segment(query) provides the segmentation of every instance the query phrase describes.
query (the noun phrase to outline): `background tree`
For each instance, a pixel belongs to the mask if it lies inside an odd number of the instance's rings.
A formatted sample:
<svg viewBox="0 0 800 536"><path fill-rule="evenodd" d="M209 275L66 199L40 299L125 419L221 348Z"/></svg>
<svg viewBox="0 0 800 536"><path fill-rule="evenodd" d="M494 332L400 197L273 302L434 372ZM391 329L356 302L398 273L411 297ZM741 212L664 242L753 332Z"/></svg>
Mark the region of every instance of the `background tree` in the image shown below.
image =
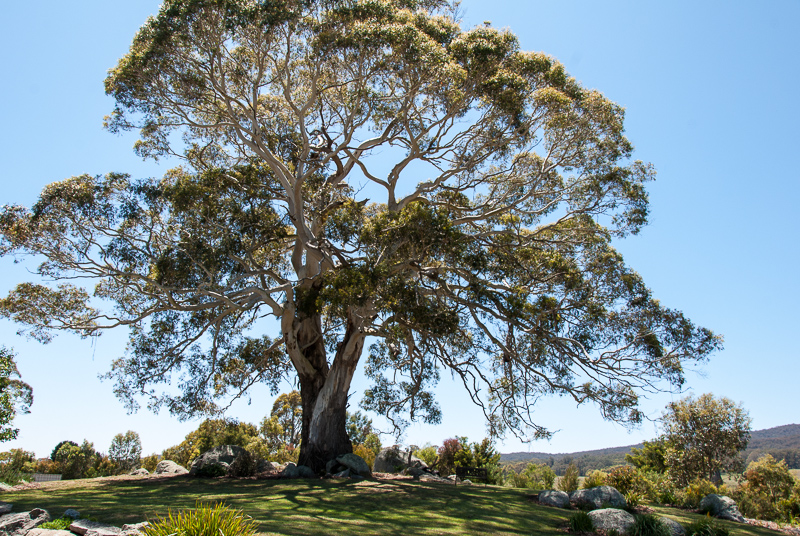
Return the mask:
<svg viewBox="0 0 800 536"><path fill-rule="evenodd" d="M260 430L263 437L275 448L286 445L292 448L300 445L302 425L302 399L299 391L295 390L289 393L282 393L274 402L270 416L262 421Z"/></svg>
<svg viewBox="0 0 800 536"><path fill-rule="evenodd" d="M124 472L139 468L142 462L141 457L142 448L140 438L137 432L128 430L125 434L119 434L115 435L109 448L108 457L118 466L120 471Z"/></svg>
<svg viewBox="0 0 800 536"><path fill-rule="evenodd" d="M353 445L357 445L364 444L370 435L375 435L375 431L372 424L372 420L364 414L358 411L354 413L348 413L347 429L348 437Z"/></svg>
<svg viewBox="0 0 800 536"><path fill-rule="evenodd" d="M58 452L62 446L67 445L71 445L77 447L79 446L76 442L68 440L67 440L59 442L56 446L55 446L50 455L50 459L52 460L56 460L56 457Z"/></svg>
<svg viewBox="0 0 800 536"><path fill-rule="evenodd" d="M660 473L664 473L667 469L666 460L667 442L662 436L652 441L644 441L641 448L631 447L631 453L625 455L625 461L630 464L639 469L646 472L650 471Z"/></svg>
<svg viewBox="0 0 800 536"><path fill-rule="evenodd" d="M19 379L13 379L20 377L14 358L14 352L4 346L0 346L0 441L8 441L16 438L20 429L10 427L17 413L29 413L33 399L31 387Z"/></svg>
<svg viewBox="0 0 800 536"><path fill-rule="evenodd" d="M571 493L578 489L579 479L579 470L577 466L573 461L567 467L563 475L558 480L558 489L567 493Z"/></svg>
<svg viewBox="0 0 800 536"><path fill-rule="evenodd" d="M364 369L373 382L361 405L384 415L401 429L413 418L436 424L442 416L432 394L442 369L453 372L484 411L493 436L510 431L524 437L547 436L529 410L542 395L561 394L598 405L603 417L633 424L640 420L637 392L681 386L684 360L701 360L720 345L720 339L659 303L611 245L612 238L638 232L648 217L645 183L655 175L649 165L631 160L632 145L624 136L623 109L568 76L562 65L544 54L521 51L514 34L485 26L463 30L444 0L259 2L254 0L166 0L157 15L147 21L105 83L117 106L106 122L111 132L139 129L136 152L146 158L173 157L182 163L159 180L135 181L121 174L76 177L48 186L32 209L12 205L0 212L0 252L47 258L37 271L55 284L21 283L0 302L0 311L46 342L55 328L87 335L122 325L130 328L130 351L111 366L117 394L133 409L142 395L154 409L165 406L182 418L219 411L258 381L276 390L288 373L298 377L303 409L300 462L315 469L352 448L346 429L348 392L368 337L374 337ZM182 391L158 393L153 384L177 379ZM91 292L74 284L81 276L100 282ZM271 315L281 323L273 337L261 318ZM97 300L114 304L100 312Z"/></svg>
<svg viewBox="0 0 800 536"><path fill-rule="evenodd" d="M98 454L95 450L92 443L85 440L80 447L72 442L66 442L59 448L52 460L57 463L63 479L78 479L87 476L87 473L97 460Z"/></svg>
<svg viewBox="0 0 800 536"><path fill-rule="evenodd" d="M253 424L240 422L234 419L207 419L200 424L197 430L190 432L180 444L166 449L162 453L163 459L171 460L178 464L188 468L192 461L203 453L215 447L225 445L235 445L246 448L253 439L257 437L259 431Z"/></svg>
<svg viewBox="0 0 800 536"><path fill-rule="evenodd" d="M666 461L670 474L679 484L684 485L696 478L705 478L716 483L721 483L720 472L737 468L742 464L737 455L745 449L749 440L752 421L747 411L726 397L716 398L711 394L704 394L697 398L690 396L669 404L662 418L666 445Z"/></svg>

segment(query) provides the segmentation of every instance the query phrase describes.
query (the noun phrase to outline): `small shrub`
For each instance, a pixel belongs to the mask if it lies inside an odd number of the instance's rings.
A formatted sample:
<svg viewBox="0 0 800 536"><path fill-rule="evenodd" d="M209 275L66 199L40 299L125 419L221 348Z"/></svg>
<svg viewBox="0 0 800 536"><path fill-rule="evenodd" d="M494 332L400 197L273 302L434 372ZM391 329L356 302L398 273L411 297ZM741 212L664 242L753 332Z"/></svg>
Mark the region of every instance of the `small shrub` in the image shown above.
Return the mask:
<svg viewBox="0 0 800 536"><path fill-rule="evenodd" d="M256 536L256 523L250 518L239 511L230 508L221 503L211 504L197 503L195 510L186 510L175 513L170 509L165 519L158 516L157 520L140 530L146 536L170 536L176 534L183 536L218 536L222 534L229 536Z"/></svg>
<svg viewBox="0 0 800 536"><path fill-rule="evenodd" d="M632 509L638 506L642 503L642 496L638 493L634 491L630 491L624 494L624 495L628 508Z"/></svg>
<svg viewBox="0 0 800 536"><path fill-rule="evenodd" d="M630 492L634 492L640 495L647 495L649 486L647 480L639 470L631 466L618 466L609 473L606 480L606 484L613 487L618 490L621 494L625 495Z"/></svg>
<svg viewBox="0 0 800 536"><path fill-rule="evenodd" d="M641 515L635 515L634 523L628 531L627 536L671 536L671 532L667 526L658 516L651 514L643 514Z"/></svg>
<svg viewBox="0 0 800 536"><path fill-rule="evenodd" d="M687 527L686 536L729 536L729 530L717 521L708 516L707 516L694 522Z"/></svg>
<svg viewBox="0 0 800 536"><path fill-rule="evenodd" d="M580 532L589 533L595 531L591 517L586 512L580 511L569 517L569 529L571 532L582 533Z"/></svg>
<svg viewBox="0 0 800 536"><path fill-rule="evenodd" d="M567 467L564 475L559 480L559 489L567 493L571 493L578 489L579 473L578 467L574 463L570 463Z"/></svg>
<svg viewBox="0 0 800 536"><path fill-rule="evenodd" d="M160 455L156 454L152 454L141 459L141 464L142 468L146 469L151 473L155 472L156 467L158 463L161 459Z"/></svg>
<svg viewBox="0 0 800 536"><path fill-rule="evenodd" d="M59 530L69 530L69 527L75 519L66 516L61 518L55 519L40 525L36 528L46 529Z"/></svg>
<svg viewBox="0 0 800 536"><path fill-rule="evenodd" d="M200 477L209 478L215 478L221 476L227 475L227 470L223 465L216 463L208 464L204 466L196 472L196 476Z"/></svg>
<svg viewBox="0 0 800 536"><path fill-rule="evenodd" d="M692 508L697 508L702 498L709 494L718 493L719 489L710 481L703 479L697 479L683 489L677 492L678 503L685 507Z"/></svg>
<svg viewBox="0 0 800 536"><path fill-rule="evenodd" d="M602 471L594 470L587 475L582 485L583 489L589 489L601 486L606 485L608 474Z"/></svg>

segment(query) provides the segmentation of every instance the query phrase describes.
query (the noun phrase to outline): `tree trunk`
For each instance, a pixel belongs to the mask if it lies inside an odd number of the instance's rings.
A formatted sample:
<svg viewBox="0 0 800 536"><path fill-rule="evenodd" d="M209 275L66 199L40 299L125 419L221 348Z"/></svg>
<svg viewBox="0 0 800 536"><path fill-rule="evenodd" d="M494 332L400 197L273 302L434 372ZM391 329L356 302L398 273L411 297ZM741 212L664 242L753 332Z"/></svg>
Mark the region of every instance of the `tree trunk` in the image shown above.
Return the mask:
<svg viewBox="0 0 800 536"><path fill-rule="evenodd" d="M333 362L329 367L322 335L320 315L313 315L294 319L290 333L284 332L288 351L300 351L308 366L297 367L301 396L303 415L299 465L306 465L319 474L324 470L327 462L339 455L352 452L352 445L346 431L347 405L350 384L362 352L365 335L355 322L349 317L345 334L337 349Z"/></svg>

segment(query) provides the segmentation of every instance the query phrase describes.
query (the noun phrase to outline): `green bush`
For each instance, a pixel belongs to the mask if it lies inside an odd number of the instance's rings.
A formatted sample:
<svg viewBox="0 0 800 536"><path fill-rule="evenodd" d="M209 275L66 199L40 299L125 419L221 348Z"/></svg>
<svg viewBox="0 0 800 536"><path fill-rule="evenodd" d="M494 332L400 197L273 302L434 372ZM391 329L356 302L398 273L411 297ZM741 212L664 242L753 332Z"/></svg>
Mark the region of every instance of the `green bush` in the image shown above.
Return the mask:
<svg viewBox="0 0 800 536"><path fill-rule="evenodd" d="M567 493L571 493L578 489L579 472L578 468L574 463L570 463L567 467L564 475L559 480L559 489Z"/></svg>
<svg viewBox="0 0 800 536"><path fill-rule="evenodd" d="M734 494L736 500L740 510L744 516L759 519L791 522L800 512L800 501L792 499L795 482L784 460L778 461L768 454L757 461L750 463L744 475L745 481Z"/></svg>
<svg viewBox="0 0 800 536"><path fill-rule="evenodd" d="M55 519L40 525L36 528L46 529L57 530L68 530L74 519L70 517L63 517L61 518Z"/></svg>
<svg viewBox="0 0 800 536"><path fill-rule="evenodd" d="M595 531L591 517L586 512L580 511L569 517L569 529L571 532L582 533L580 532L589 533Z"/></svg>
<svg viewBox="0 0 800 536"><path fill-rule="evenodd" d="M708 516L707 516L694 522L687 527L686 536L729 536L729 530L720 523Z"/></svg>
<svg viewBox="0 0 800 536"><path fill-rule="evenodd" d="M608 474L602 471L598 470L594 470L587 475L582 485L582 489L589 489L601 486L606 485Z"/></svg>
<svg viewBox="0 0 800 536"><path fill-rule="evenodd" d="M649 490L648 482L641 471L631 466L618 466L611 470L606 479L606 484L613 487L618 490L621 494L626 495L632 492L642 496L648 495Z"/></svg>
<svg viewBox="0 0 800 536"><path fill-rule="evenodd" d="M692 482L684 488L680 490L676 493L676 497L680 505L689 508L697 508L702 498L709 494L716 493L720 491L712 482L704 479L699 479Z"/></svg>
<svg viewBox="0 0 800 536"><path fill-rule="evenodd" d="M141 463L142 468L147 469L151 474L156 470L157 465L161 458L159 454L152 454L142 458Z"/></svg>
<svg viewBox="0 0 800 536"><path fill-rule="evenodd" d="M204 466L196 472L196 476L200 477L209 478L214 478L226 475L227 473L227 469L219 463L215 463L211 464L208 464Z"/></svg>
<svg viewBox="0 0 800 536"><path fill-rule="evenodd" d="M634 523L628 531L627 536L671 536L671 532L665 523L657 516L653 514L641 514L634 517Z"/></svg>
<svg viewBox="0 0 800 536"><path fill-rule="evenodd" d="M139 530L146 536L169 536L177 534L184 536L219 536L223 534L227 536L253 536L257 533L256 524L253 520L239 511L230 508L221 503L211 505L198 502L195 509L180 511L174 514L170 508L166 518L160 518Z"/></svg>

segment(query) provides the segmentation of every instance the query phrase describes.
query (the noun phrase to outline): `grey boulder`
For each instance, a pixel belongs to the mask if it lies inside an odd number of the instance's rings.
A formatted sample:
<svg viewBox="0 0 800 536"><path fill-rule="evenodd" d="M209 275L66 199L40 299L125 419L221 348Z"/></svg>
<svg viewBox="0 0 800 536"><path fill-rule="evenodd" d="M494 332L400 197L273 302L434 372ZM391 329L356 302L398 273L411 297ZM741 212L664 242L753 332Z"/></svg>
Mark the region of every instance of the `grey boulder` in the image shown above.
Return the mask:
<svg viewBox="0 0 800 536"><path fill-rule="evenodd" d="M718 518L742 523L745 519L739 511L735 501L727 496L721 496L717 494L709 494L702 499L699 506L700 512L707 512Z"/></svg>
<svg viewBox="0 0 800 536"><path fill-rule="evenodd" d="M144 468L139 468L128 473L129 475L136 476L147 476L151 473L146 469Z"/></svg>
<svg viewBox="0 0 800 536"><path fill-rule="evenodd" d="M187 469L170 460L162 460L157 464L155 472L157 474L184 474L188 473Z"/></svg>
<svg viewBox="0 0 800 536"><path fill-rule="evenodd" d="M83 519L78 519L69 525L69 530L74 533L83 536L116 536L121 533L121 529L118 527L110 525L105 523Z"/></svg>
<svg viewBox="0 0 800 536"><path fill-rule="evenodd" d="M67 530L48 529L34 528L27 533L26 536L73 536L75 535L71 532Z"/></svg>
<svg viewBox="0 0 800 536"><path fill-rule="evenodd" d="M600 486L592 488L574 491L570 496L570 502L578 507L587 507L593 509L610 508L615 509L624 508L628 505L623 495L613 487L609 486Z"/></svg>
<svg viewBox="0 0 800 536"><path fill-rule="evenodd" d="M612 508L606 508L591 511L588 514L592 521L595 530L602 530L606 531L615 530L620 534L626 534L630 527L634 524L635 520L633 515L623 510Z"/></svg>
<svg viewBox="0 0 800 536"><path fill-rule="evenodd" d="M408 451L399 449L396 445L395 446L383 448L376 457L372 469L373 472L389 473L399 473L409 467L428 468L427 464L422 460L416 456L410 455Z"/></svg>
<svg viewBox="0 0 800 536"><path fill-rule="evenodd" d="M546 490L539 493L538 499L540 504L553 507L562 508L567 508L570 504L570 497L566 492L557 490Z"/></svg>
<svg viewBox="0 0 800 536"><path fill-rule="evenodd" d="M227 469L233 461L245 452L245 449L236 445L223 445L211 449L205 452L193 461L189 470L189 475L196 475L202 469L207 466L217 464L222 466Z"/></svg>
<svg viewBox="0 0 800 536"><path fill-rule="evenodd" d="M26 513L7 514L0 517L0 535L7 536L24 536L31 530L51 520L49 513L46 510L38 508Z"/></svg>
<svg viewBox="0 0 800 536"><path fill-rule="evenodd" d="M299 466L291 462L286 465L286 466L281 473L281 477L289 479L306 478L316 478L317 475L308 467L303 465Z"/></svg>
<svg viewBox="0 0 800 536"><path fill-rule="evenodd" d="M68 517L72 519L76 519L80 518L80 512L74 509L70 508L66 510L65 511L62 517Z"/></svg>
<svg viewBox="0 0 800 536"><path fill-rule="evenodd" d="M672 536L685 536L686 532L685 528L679 523L669 518L663 516L659 518L662 522L667 528Z"/></svg>
<svg viewBox="0 0 800 536"><path fill-rule="evenodd" d="M0 502L0 515L2 515L10 513L14 505L10 503Z"/></svg>
<svg viewBox="0 0 800 536"><path fill-rule="evenodd" d="M367 478L372 478L372 472L370 468L363 458L353 453L349 453L341 455L336 458L336 462L350 469L351 473Z"/></svg>

